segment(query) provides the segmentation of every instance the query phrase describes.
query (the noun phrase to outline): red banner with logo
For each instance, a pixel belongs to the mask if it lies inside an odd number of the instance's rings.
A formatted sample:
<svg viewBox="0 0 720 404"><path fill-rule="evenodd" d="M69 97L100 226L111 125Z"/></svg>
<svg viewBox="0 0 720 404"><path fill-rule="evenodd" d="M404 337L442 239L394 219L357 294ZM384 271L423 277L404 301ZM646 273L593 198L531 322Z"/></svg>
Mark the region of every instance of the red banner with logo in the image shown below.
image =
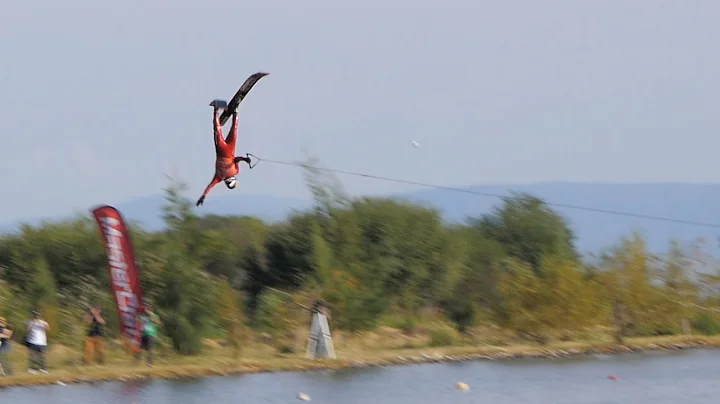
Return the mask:
<svg viewBox="0 0 720 404"><path fill-rule="evenodd" d="M106 205L95 208L92 212L102 234L109 265L109 271L113 294L119 316L122 335L134 350L140 346L142 333L138 325L137 316L143 305L141 286L132 245L126 225L120 213L115 208Z"/></svg>

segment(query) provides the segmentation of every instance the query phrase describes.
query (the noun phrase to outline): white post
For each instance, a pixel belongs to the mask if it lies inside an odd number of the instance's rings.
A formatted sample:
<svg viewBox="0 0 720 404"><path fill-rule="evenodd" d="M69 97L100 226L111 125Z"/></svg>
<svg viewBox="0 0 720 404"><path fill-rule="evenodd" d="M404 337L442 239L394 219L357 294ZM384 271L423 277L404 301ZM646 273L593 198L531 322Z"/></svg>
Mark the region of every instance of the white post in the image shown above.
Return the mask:
<svg viewBox="0 0 720 404"><path fill-rule="evenodd" d="M306 357L310 359L323 358L327 358L336 359L336 356L326 316L321 313L317 312L313 314L306 354Z"/></svg>

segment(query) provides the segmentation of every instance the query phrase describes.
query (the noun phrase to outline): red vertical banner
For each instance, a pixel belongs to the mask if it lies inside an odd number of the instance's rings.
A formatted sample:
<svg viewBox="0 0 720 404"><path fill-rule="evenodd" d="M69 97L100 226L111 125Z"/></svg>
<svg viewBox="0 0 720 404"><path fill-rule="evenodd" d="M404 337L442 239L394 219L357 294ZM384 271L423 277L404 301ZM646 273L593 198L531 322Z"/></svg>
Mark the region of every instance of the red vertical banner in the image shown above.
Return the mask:
<svg viewBox="0 0 720 404"><path fill-rule="evenodd" d="M106 205L95 208L92 212L102 234L108 261L108 266L115 304L119 315L121 331L123 336L133 349L139 348L142 334L138 326L137 315L143 303L140 281L130 237L124 220L119 212L115 208Z"/></svg>

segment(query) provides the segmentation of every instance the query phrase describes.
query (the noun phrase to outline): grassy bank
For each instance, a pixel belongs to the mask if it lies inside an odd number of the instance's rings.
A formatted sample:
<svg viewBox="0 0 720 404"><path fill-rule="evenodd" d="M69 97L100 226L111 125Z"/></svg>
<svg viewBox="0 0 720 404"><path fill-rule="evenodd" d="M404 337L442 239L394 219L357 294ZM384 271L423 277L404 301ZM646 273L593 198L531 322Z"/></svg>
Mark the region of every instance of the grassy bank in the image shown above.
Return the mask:
<svg viewBox="0 0 720 404"><path fill-rule="evenodd" d="M561 357L594 354L612 354L636 351L657 350L672 350L696 348L720 348L720 337L694 337L686 336L631 338L623 345L617 345L606 339L578 341L559 341L544 345L536 345L495 341L454 341L454 345L438 346L431 336L423 335L408 336L396 330L386 330L382 332L365 334L361 336L346 336L338 332L334 338L338 359L333 361L313 361L303 358L304 336L299 336L291 353L277 353L286 350L258 342L248 343L239 353L217 341L206 340L207 347L202 355L187 357L176 356L166 349L158 351L154 368L136 363L124 353L116 342L108 341L105 365L80 365L81 350L58 344L53 345L48 353L49 375L32 375L27 373L26 353L24 347L15 345L12 357L15 373L13 377L0 377L0 387L21 386L61 383L76 383L119 380L191 378L209 376L282 371L297 371L321 369L339 369L355 367L386 366L438 362L481 360L501 360L532 357Z"/></svg>

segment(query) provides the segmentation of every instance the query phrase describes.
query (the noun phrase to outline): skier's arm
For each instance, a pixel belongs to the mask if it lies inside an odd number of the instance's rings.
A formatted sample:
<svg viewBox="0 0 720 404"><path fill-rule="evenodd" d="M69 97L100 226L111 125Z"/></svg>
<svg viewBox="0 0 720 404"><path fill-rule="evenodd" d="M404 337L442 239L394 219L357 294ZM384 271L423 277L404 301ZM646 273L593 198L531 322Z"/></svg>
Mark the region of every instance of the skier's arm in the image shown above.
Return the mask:
<svg viewBox="0 0 720 404"><path fill-rule="evenodd" d="M238 156L234 158L234 163L236 164L242 161L246 162L250 167L251 163L251 160L249 156L248 157L244 157Z"/></svg>
<svg viewBox="0 0 720 404"><path fill-rule="evenodd" d="M211 189L221 181L217 176L214 176L212 180L208 185L204 191L202 195L198 200L195 206L199 206L203 204L204 200Z"/></svg>

